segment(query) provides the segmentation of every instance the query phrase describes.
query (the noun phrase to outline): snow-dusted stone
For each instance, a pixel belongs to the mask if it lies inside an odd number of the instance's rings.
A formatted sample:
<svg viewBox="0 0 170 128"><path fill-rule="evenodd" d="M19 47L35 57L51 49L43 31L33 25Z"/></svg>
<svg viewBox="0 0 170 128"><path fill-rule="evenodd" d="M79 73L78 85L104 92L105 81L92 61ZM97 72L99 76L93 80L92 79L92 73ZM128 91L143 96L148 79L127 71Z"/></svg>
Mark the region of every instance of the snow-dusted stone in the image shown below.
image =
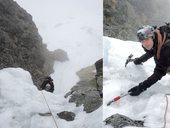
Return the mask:
<svg viewBox="0 0 170 128"><path fill-rule="evenodd" d="M57 113L58 117L62 119L65 119L67 121L73 121L76 115L74 114L76 113L66 111L62 111L64 112Z"/></svg>
<svg viewBox="0 0 170 128"><path fill-rule="evenodd" d="M102 81L103 75L102 68L101 63L100 65L96 67L96 72L98 73L94 73L95 69L95 67L94 66L90 66L81 70L77 73L79 75L80 79L80 80L75 86L71 88L71 91L66 94L65 97L69 97L67 96L71 95L69 101L70 102L75 102L77 107L78 106L83 105L85 111L88 113L92 112L99 108L102 104Z"/></svg>
<svg viewBox="0 0 170 128"><path fill-rule="evenodd" d="M133 120L129 118L126 116L119 114L115 114L105 119L104 121L106 124L107 126L108 124L114 127L115 128L122 128L126 126L130 126L143 127L143 123L145 123L143 121L135 120Z"/></svg>

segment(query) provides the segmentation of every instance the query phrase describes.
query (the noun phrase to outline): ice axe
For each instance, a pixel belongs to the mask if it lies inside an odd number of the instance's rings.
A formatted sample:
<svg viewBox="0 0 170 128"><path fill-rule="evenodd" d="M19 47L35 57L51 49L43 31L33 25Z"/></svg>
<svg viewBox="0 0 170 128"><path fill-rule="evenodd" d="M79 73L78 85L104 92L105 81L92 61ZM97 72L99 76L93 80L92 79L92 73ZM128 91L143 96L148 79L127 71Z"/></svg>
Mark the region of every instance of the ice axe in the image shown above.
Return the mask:
<svg viewBox="0 0 170 128"><path fill-rule="evenodd" d="M132 60L133 54L130 54L127 59L125 64L125 68L129 62L133 62L134 60L133 58Z"/></svg>
<svg viewBox="0 0 170 128"><path fill-rule="evenodd" d="M113 99L107 103L107 107L108 106L112 103L117 101L126 96L129 95L129 91L128 93L118 96Z"/></svg>

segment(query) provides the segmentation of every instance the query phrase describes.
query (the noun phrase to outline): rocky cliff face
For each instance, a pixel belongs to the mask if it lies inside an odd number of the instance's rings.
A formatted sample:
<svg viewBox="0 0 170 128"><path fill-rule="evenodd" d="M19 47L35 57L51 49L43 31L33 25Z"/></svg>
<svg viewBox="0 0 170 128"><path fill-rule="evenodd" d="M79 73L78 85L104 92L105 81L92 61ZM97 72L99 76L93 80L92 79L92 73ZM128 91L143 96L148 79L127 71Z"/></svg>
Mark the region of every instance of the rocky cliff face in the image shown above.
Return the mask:
<svg viewBox="0 0 170 128"><path fill-rule="evenodd" d="M104 13L104 35L106 36L127 40L136 40L136 32L139 27L146 24L154 25L158 25L158 26L163 24L166 22L170 22L170 17L168 13L169 11L170 13L170 1L168 0L120 0L104 0L103 15Z"/></svg>
<svg viewBox="0 0 170 128"><path fill-rule="evenodd" d="M46 47L46 45L42 43L42 39L38 32L38 30L32 20L32 16L29 14L23 9L15 2L12 0L0 0L0 56L1 54L0 61L0 69L10 67L20 67L30 72L32 76L34 82L37 86L41 84L43 82L41 81L44 76L47 76L53 72L53 66L54 60L56 60L63 61L68 59L67 55L64 51L60 50L57 50L53 52L49 52Z"/></svg>
<svg viewBox="0 0 170 128"><path fill-rule="evenodd" d="M95 63L95 67L94 65L87 67L83 69L78 72L77 73L80 78L80 81L73 87L69 93L67 93L65 97L70 96L69 102L75 102L77 107L78 106L83 105L84 107L84 111L86 111L88 113L92 112L99 108L102 104L103 88L103 64L102 59Z"/></svg>

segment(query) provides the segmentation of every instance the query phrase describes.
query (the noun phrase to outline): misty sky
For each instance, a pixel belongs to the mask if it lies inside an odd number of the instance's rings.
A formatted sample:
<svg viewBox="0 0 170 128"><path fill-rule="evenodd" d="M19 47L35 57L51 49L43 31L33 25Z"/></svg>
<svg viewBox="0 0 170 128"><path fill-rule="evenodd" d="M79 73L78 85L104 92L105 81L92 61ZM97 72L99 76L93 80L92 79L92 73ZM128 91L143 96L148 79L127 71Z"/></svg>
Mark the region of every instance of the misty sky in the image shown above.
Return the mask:
<svg viewBox="0 0 170 128"><path fill-rule="evenodd" d="M49 0L15 0L16 2L30 14L31 14L40 34L43 39L43 43L49 44L46 46L51 50L57 49L54 46L56 41L57 43L58 48L62 48L66 50L67 50L64 45L63 47L63 42L66 44L71 44L70 40L71 42L77 42L77 39L82 44L88 41L88 43L91 39L89 40L88 34L85 34L85 30L84 30L84 36L82 31L80 30L86 29L86 31L90 31L88 32L94 31L95 36L91 34L91 38L93 38L97 36L100 37L100 41L102 46L102 38L101 40L103 29L103 0Z"/></svg>
<svg viewBox="0 0 170 128"><path fill-rule="evenodd" d="M38 22L44 23L42 22L47 22L48 20L52 20L48 23L52 23L57 21L61 21L65 18L79 17L80 15L82 16L83 14L85 18L89 13L92 15L98 16L102 16L102 11L103 13L102 6L103 0L14 0L21 6L29 13L33 16L33 20L38 24L41 24ZM40 27L44 27L46 26L42 26Z"/></svg>

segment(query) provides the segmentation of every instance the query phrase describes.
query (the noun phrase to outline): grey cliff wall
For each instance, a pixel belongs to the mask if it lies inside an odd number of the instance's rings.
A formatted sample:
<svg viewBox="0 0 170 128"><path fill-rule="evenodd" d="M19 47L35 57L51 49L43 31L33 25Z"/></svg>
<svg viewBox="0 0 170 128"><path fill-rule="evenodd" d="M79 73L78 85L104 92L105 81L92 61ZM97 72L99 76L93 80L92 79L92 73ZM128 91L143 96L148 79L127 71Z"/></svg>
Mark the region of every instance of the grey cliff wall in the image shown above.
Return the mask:
<svg viewBox="0 0 170 128"><path fill-rule="evenodd" d="M48 75L53 72L53 66L54 60L56 60L63 61L68 59L67 55L64 51L60 50L58 50L51 52L47 50L46 45L42 43L42 39L38 32L38 30L36 26L32 20L32 16L29 14L23 9L15 2L12 0L0 0L0 69L10 67L20 67L30 72L35 85L39 86L42 82L42 78L45 76L49 76Z"/></svg>
<svg viewBox="0 0 170 128"><path fill-rule="evenodd" d="M126 40L136 40L136 32L139 27L146 24L153 25L158 25L158 26L163 24L166 22L170 22L170 16L169 14L170 10L169 5L170 7L170 1L168 0L104 0L103 11L103 17L104 19L103 24L104 29L103 32L105 36L107 36L121 39Z"/></svg>

